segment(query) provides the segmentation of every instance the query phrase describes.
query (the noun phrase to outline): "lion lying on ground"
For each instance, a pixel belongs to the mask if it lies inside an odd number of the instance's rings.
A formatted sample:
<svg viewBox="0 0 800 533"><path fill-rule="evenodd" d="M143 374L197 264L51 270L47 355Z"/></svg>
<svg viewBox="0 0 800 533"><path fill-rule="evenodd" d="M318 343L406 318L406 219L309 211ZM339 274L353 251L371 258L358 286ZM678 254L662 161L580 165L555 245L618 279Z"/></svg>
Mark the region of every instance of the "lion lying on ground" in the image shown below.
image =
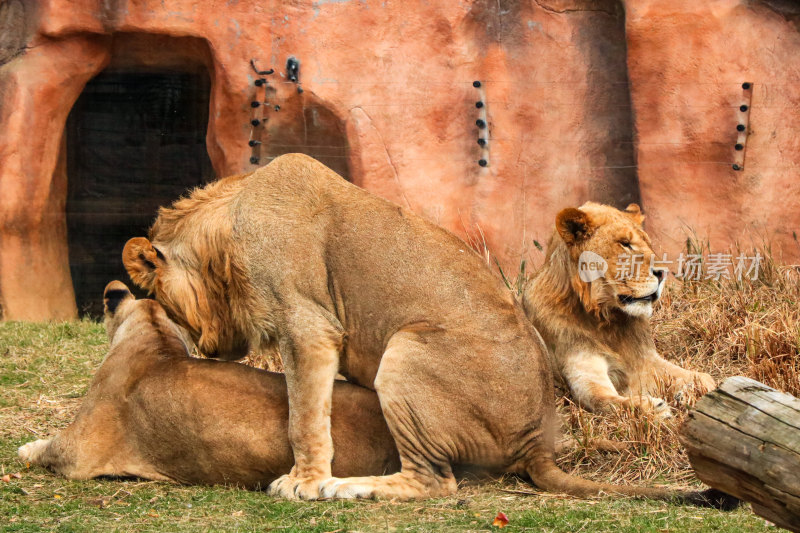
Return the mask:
<svg viewBox="0 0 800 533"><path fill-rule="evenodd" d="M248 175L222 179L161 210L148 238L132 238L123 249L123 261L134 282L153 293L174 320L187 329L203 353L232 360L277 343L284 361L289 399L289 437L296 461L290 473L270 484L271 493L290 498L353 497L422 498L452 494L457 488L452 465L462 464L528 474L539 487L580 496L595 495L602 491L665 498L674 496L669 491L594 483L563 473L554 462L555 407L552 376L543 346L519 305L481 257L455 236L412 213L361 190L306 155L289 154ZM402 471L385 477L332 478L331 466L334 450L330 435L331 392L337 371L378 393L382 411L399 452Z"/></svg>
<svg viewBox="0 0 800 533"><path fill-rule="evenodd" d="M233 363L190 358L179 329L170 321L159 304L152 300L136 300L123 283L116 281L107 285L104 296L110 351L95 376L74 422L51 439L34 441L19 448L18 456L24 461L45 466L71 479L85 479L100 476L127 476L200 484L229 484L250 488L266 487L273 480L289 471L294 461L288 438L288 402L284 376ZM399 470L399 459L374 392L352 384L338 381L334 387L331 433L338 452L331 468L339 475L376 475Z"/></svg>
<svg viewBox="0 0 800 533"><path fill-rule="evenodd" d="M686 370L662 358L657 352L649 322L653 304L660 296L668 271L657 266L649 238L641 226L644 218L637 204L632 204L624 211L591 202L578 208L563 209L556 217L556 229L550 241L545 263L525 289L523 300L526 313L547 344L557 370L566 382L573 396L580 405L592 410L599 410L622 405L634 406L651 410L662 416L669 416L670 408L665 400L653 396L660 392L675 395L695 386L701 394L715 388L715 382L708 374ZM598 267L608 265L604 273Z"/></svg>

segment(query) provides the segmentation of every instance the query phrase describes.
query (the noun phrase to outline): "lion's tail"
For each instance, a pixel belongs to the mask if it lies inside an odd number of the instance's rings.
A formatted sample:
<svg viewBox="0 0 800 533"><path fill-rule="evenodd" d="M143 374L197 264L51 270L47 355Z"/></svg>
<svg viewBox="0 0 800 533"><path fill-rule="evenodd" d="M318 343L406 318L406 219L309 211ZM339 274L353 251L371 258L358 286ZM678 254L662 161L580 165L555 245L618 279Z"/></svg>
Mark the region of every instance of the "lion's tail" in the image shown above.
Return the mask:
<svg viewBox="0 0 800 533"><path fill-rule="evenodd" d="M563 472L555 463L552 457L543 456L535 459L527 469L529 475L537 487L550 491L565 493L576 497L585 498L597 496L601 494L618 495L670 501L707 507L712 507L727 510L735 508L740 504L739 500L734 497L713 489L700 492L680 491L649 487L629 486L595 482L577 477Z"/></svg>

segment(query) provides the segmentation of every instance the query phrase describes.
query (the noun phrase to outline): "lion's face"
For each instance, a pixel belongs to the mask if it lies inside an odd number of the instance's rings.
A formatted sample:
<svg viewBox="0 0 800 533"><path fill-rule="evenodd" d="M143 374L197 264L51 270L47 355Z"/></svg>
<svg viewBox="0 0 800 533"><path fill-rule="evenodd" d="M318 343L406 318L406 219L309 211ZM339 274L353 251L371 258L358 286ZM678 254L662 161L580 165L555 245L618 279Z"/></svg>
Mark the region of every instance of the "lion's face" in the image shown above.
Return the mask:
<svg viewBox="0 0 800 533"><path fill-rule="evenodd" d="M587 309L606 314L616 309L635 317L649 317L652 313L653 303L658 300L661 294L667 271L659 266L649 238L641 226L644 218L638 205L632 203L624 212L609 206L588 202L578 209L572 208L565 209L558 214L556 221L557 232L567 246L574 278L573 283L578 286L582 302Z"/></svg>
<svg viewBox="0 0 800 533"><path fill-rule="evenodd" d="M208 357L230 360L242 359L249 352L249 344L245 335L237 329L232 319L226 286L218 286L219 277L208 261L182 256L165 244L157 247L144 237L129 239L123 250L123 262L134 283L154 295L171 319L187 331L200 351ZM216 282L214 286L208 285Z"/></svg>

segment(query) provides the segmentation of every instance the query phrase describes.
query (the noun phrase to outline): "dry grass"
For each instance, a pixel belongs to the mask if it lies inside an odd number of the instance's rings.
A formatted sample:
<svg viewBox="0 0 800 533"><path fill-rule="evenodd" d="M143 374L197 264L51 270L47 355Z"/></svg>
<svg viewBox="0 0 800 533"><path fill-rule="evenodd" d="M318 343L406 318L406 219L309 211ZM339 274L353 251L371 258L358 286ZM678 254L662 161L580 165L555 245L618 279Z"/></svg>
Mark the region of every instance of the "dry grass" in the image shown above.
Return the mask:
<svg viewBox="0 0 800 533"><path fill-rule="evenodd" d="M757 280L731 280L672 283L665 295L655 321L656 342L662 354L672 360L693 368L703 369L718 378L734 375L744 375L796 396L800 396L800 360L797 355L800 341L800 272L796 266L776 265L767 249Z"/></svg>
<svg viewBox="0 0 800 533"><path fill-rule="evenodd" d="M276 349L261 353L257 352L250 352L242 361L242 363L258 368L274 372L283 372L283 366L280 354Z"/></svg>

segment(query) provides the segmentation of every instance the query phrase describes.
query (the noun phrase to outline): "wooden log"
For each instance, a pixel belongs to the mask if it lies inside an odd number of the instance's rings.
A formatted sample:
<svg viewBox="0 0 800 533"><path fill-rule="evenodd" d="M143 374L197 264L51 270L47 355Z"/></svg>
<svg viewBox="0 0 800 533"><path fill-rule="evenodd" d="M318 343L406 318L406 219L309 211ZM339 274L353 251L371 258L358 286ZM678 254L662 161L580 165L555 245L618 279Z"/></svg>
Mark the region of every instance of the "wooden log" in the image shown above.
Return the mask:
<svg viewBox="0 0 800 533"><path fill-rule="evenodd" d="M682 439L693 467L699 479L708 485L751 503L754 512L779 526L800 533L800 399L745 377L732 377L723 382L720 387L701 398L690 413L682 429Z"/></svg>

